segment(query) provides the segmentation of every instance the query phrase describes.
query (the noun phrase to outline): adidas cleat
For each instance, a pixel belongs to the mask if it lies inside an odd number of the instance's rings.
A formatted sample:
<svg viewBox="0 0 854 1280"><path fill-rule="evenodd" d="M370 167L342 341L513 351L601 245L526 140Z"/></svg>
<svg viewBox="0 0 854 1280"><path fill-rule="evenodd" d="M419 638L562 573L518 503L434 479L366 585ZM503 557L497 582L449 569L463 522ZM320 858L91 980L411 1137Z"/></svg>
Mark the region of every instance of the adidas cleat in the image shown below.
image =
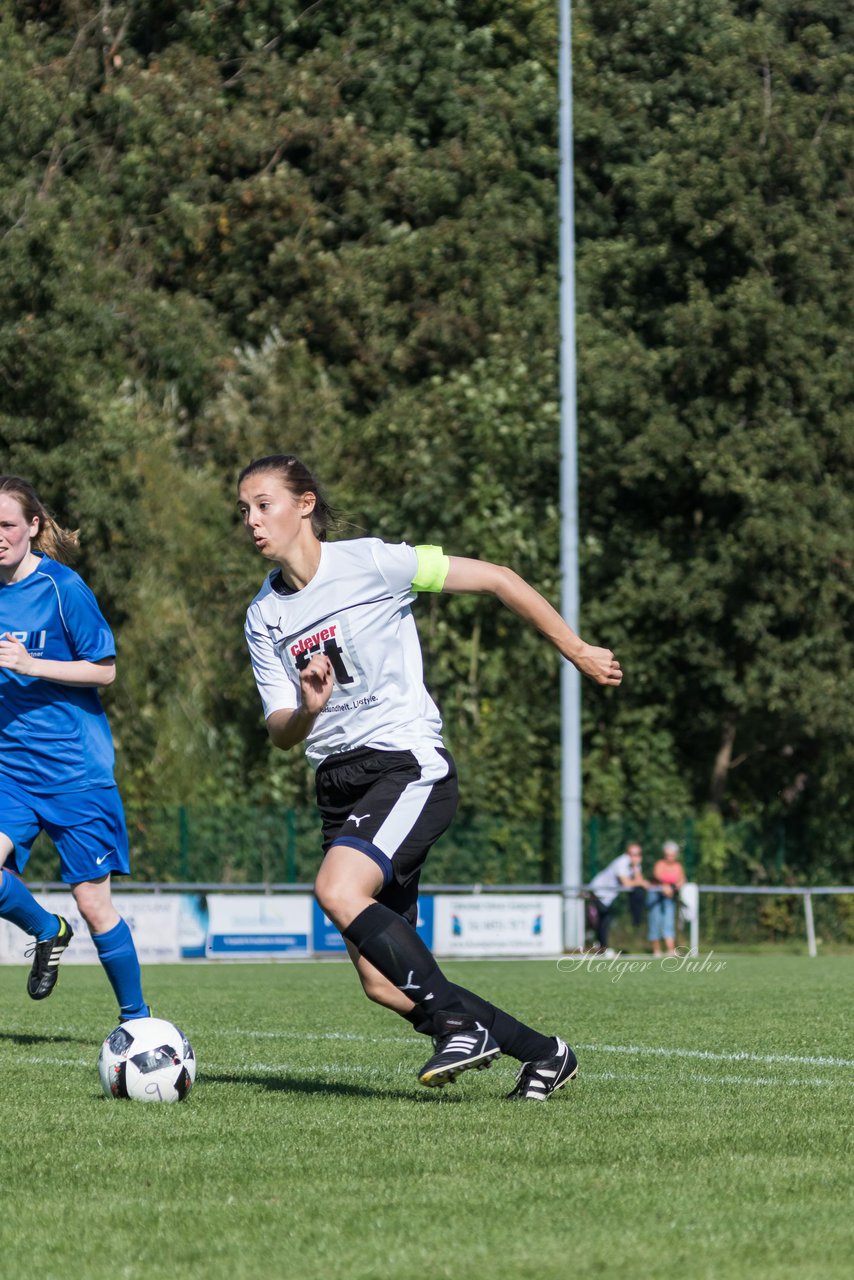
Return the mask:
<svg viewBox="0 0 854 1280"><path fill-rule="evenodd" d="M34 955L32 966L27 982L28 993L33 1000L40 1000L48 997L56 984L60 959L73 938L73 930L65 918L58 916L59 930L54 937L34 943L32 948L27 951L27 956Z"/></svg>
<svg viewBox="0 0 854 1280"><path fill-rule="evenodd" d="M489 1032L473 1019L460 1015L436 1014L433 1024L441 1028L441 1033L433 1037L435 1053L418 1073L419 1082L428 1087L441 1087L454 1081L461 1073L470 1069L486 1070L500 1055L500 1048Z"/></svg>
<svg viewBox="0 0 854 1280"><path fill-rule="evenodd" d="M545 1100L577 1075L578 1063L573 1051L558 1037L554 1037L557 1045L557 1053L552 1057L531 1062L523 1063L518 1075L514 1089L506 1096L511 1099Z"/></svg>

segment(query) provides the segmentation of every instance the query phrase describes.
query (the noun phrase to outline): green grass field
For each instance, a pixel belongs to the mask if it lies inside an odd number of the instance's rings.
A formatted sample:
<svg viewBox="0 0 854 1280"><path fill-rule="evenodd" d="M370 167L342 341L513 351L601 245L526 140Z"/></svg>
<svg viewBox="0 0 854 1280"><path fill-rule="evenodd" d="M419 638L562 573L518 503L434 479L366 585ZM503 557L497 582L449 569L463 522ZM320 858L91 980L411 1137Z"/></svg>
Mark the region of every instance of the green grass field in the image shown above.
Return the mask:
<svg viewBox="0 0 854 1280"><path fill-rule="evenodd" d="M162 1107L103 1099L95 1065L100 1041L113 1025L112 998L100 969L66 966L53 997L39 1006L27 1000L24 968L0 969L4 1013L0 1041L4 1112L2 1166L6 1205L0 1236L3 1275L48 1280L284 1278L561 1280L576 1276L641 1278L850 1277L854 1263L854 1216L851 1212L854 1049L850 1018L854 957L806 958L725 958L725 968L670 972L651 964L631 972L603 962L471 962L446 965L453 977L545 1029L559 1031L575 1044L581 1064L579 1078L546 1104L505 1102L515 1065L506 1059L441 1091L426 1091L413 1079L430 1043L361 997L353 972L343 963L149 968L146 989L158 1015L172 1018L191 1036L200 1063L196 1087L186 1104Z"/></svg>

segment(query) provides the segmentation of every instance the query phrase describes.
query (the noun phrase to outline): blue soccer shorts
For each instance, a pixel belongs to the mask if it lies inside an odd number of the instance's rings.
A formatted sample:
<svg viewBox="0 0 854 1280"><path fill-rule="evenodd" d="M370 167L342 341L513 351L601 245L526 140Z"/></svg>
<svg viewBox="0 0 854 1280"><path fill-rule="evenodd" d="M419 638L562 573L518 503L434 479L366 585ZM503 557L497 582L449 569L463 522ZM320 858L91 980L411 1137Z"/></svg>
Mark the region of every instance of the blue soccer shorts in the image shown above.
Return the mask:
<svg viewBox="0 0 854 1280"><path fill-rule="evenodd" d="M111 787L43 796L30 793L0 775L0 832L11 840L15 848L3 865L22 874L29 859L33 842L41 829L53 840L59 853L61 881L72 884L99 879L107 873L130 874L127 828L118 787Z"/></svg>

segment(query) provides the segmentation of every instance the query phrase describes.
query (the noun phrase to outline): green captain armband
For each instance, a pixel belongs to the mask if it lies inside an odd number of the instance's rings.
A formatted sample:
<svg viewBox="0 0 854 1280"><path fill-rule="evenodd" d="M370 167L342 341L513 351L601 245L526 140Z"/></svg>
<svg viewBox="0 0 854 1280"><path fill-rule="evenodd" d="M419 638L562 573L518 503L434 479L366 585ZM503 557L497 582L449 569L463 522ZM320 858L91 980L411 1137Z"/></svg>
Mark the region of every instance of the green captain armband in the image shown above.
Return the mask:
<svg viewBox="0 0 854 1280"><path fill-rule="evenodd" d="M417 559L417 571L412 583L413 589L417 592L438 592L442 590L450 567L449 557L445 555L441 547L430 545L420 545L415 547Z"/></svg>

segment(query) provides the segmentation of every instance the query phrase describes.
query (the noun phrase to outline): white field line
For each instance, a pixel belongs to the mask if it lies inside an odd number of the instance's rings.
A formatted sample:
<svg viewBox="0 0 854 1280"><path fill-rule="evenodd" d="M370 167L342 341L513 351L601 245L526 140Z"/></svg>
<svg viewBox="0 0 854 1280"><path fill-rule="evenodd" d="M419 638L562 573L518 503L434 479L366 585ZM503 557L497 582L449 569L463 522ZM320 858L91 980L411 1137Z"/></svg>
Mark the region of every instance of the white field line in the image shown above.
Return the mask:
<svg viewBox="0 0 854 1280"><path fill-rule="evenodd" d="M398 1064L396 1068L383 1068L335 1062L311 1065L310 1069L303 1064L290 1062L266 1063L255 1062L248 1064L202 1063L199 1069L200 1080L204 1083L205 1071L233 1074L256 1075L260 1078L275 1074L292 1073L299 1076L310 1070L312 1075L331 1079L347 1076L389 1083L396 1077L414 1077L415 1073L411 1065ZM791 1088L839 1086L840 1079L819 1078L791 1079L768 1076L711 1075L695 1072L689 1072L679 1078L684 1081L715 1085ZM627 1080L659 1086L661 1077L654 1073L583 1070L583 1079L623 1082ZM45 1055L26 1055L15 1060L33 1066L94 1069L95 1063L85 1058L64 1058ZM208 1080L207 1084L217 1084L217 1080Z"/></svg>
<svg viewBox="0 0 854 1280"><path fill-rule="evenodd" d="M669 1057L739 1063L752 1062L769 1065L794 1065L854 1069L854 1058L782 1054L761 1054L748 1051L734 1051L722 1052L674 1047L580 1043L571 1040L573 1047L582 1051L636 1056ZM269 1030L226 1028L212 1033L213 1037L221 1036L250 1039L321 1041L390 1044L412 1044L412 1035L372 1035L338 1032L295 1032L291 1030ZM87 1041L91 1039L91 1029L61 1026L53 1028L54 1035ZM4 1030L7 1035L32 1033L31 1025L7 1025Z"/></svg>
<svg viewBox="0 0 854 1280"><path fill-rule="evenodd" d="M580 1051L633 1057L672 1058L698 1061L744 1063L854 1069L854 1059L823 1056L759 1054L746 1051L720 1052L672 1047L581 1043L574 1046ZM350 1033L297 1033L231 1028L214 1034L249 1040L287 1040L393 1044L412 1044L411 1036L372 1036ZM833 1080L823 1078L791 1079L769 1076L717 1076L692 1072L680 1076L683 1080L715 1084L781 1086L821 1086L841 1083L839 1077ZM40 1054L15 1056L17 1061L36 1066L84 1067L93 1065L87 1058L70 1058ZM383 1076L387 1073L377 1068L330 1063L312 1066L312 1070L325 1076L339 1074L371 1076ZM653 1081L659 1077L648 1073L600 1071L585 1069L582 1064L583 1076L588 1079L629 1079ZM261 1073L275 1071L300 1071L298 1064L257 1064L236 1069ZM226 1070L230 1068L208 1065L211 1070ZM401 1066L397 1068L397 1075L409 1069Z"/></svg>
<svg viewBox="0 0 854 1280"><path fill-rule="evenodd" d="M854 1059L822 1056L758 1054L747 1051L720 1052L672 1047L578 1043L572 1041L576 1050L635 1056L670 1057L739 1063L754 1062L767 1065L796 1065L854 1069ZM411 1043L411 1036L378 1036L336 1032L316 1033L295 1033L291 1031L261 1031L232 1028L215 1034L254 1039L290 1039L332 1041L365 1042L391 1044Z"/></svg>
<svg viewBox="0 0 854 1280"><path fill-rule="evenodd" d="M22 1062L28 1065L40 1066L85 1067L97 1068L97 1061L84 1058L63 1058L44 1055L31 1055L14 1059L17 1062Z"/></svg>
<svg viewBox="0 0 854 1280"><path fill-rule="evenodd" d="M215 1031L216 1036L243 1037L251 1039L318 1041L391 1044L412 1044L412 1035L389 1035L381 1036L336 1032L313 1033L295 1032L293 1030L271 1031L242 1030L234 1028ZM428 1044L426 1036L423 1043Z"/></svg>
<svg viewBox="0 0 854 1280"><path fill-rule="evenodd" d="M682 1079L704 1083L716 1084L788 1087L797 1086L832 1086L840 1084L839 1080L815 1078L792 1080L774 1077L722 1076L718 1077L696 1073L691 1073ZM357 1076L386 1080L391 1076L415 1076L415 1072L408 1066L401 1065L390 1071L373 1067L368 1068L342 1063L312 1064L311 1073L328 1077L343 1075ZM628 1079L660 1085L660 1076L651 1073L600 1071L583 1071L583 1079L624 1081ZM286 1072L300 1073L305 1071L305 1067L295 1063L266 1064L257 1062L240 1067L243 1073L263 1075ZM208 1064L211 1071L234 1071L233 1067L222 1064ZM204 1068L200 1067L200 1077L204 1076Z"/></svg>
<svg viewBox="0 0 854 1280"><path fill-rule="evenodd" d="M581 1044L575 1047L585 1051L644 1056L656 1056L690 1058L711 1061L736 1062L753 1062L767 1064L788 1064L827 1067L854 1068L854 1059L817 1056L758 1054L745 1051L723 1052L662 1047L645 1047L633 1045Z"/></svg>
<svg viewBox="0 0 854 1280"><path fill-rule="evenodd" d="M416 1075L415 1067L409 1064L400 1064L391 1068L330 1062L310 1065L290 1062L266 1063L254 1062L236 1067L232 1064L210 1063L199 1066L199 1075L203 1080L206 1068L212 1072L221 1072L232 1075L247 1074L261 1077L291 1073L303 1079L307 1075L334 1078L341 1075L351 1076L389 1082L391 1078L403 1076L414 1080Z"/></svg>
<svg viewBox="0 0 854 1280"><path fill-rule="evenodd" d="M730 1075L715 1076L694 1072L690 1072L680 1077L683 1081L717 1085L790 1087L809 1087L838 1086L841 1082L839 1078L829 1079L816 1077L803 1079L788 1079L776 1077L757 1077ZM661 1081L660 1076L649 1073L583 1070L583 1079L623 1081L629 1080L648 1083L660 1086Z"/></svg>

